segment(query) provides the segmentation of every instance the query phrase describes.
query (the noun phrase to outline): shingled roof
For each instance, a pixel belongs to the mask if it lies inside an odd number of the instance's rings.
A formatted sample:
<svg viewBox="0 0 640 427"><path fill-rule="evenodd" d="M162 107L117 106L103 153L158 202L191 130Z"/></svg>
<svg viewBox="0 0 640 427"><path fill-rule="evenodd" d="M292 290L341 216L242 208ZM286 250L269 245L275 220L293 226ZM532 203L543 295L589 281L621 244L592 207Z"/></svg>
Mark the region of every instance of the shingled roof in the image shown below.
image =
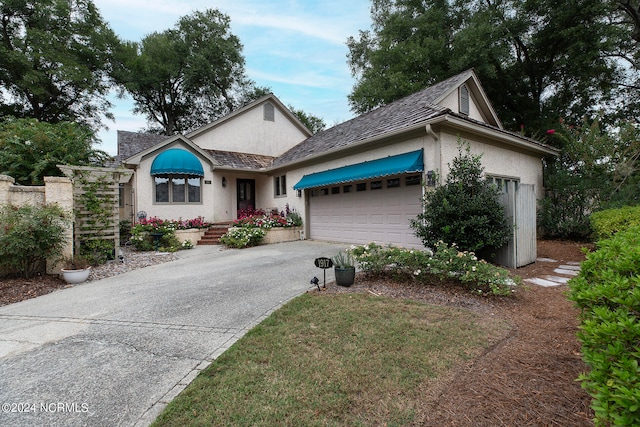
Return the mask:
<svg viewBox="0 0 640 427"><path fill-rule="evenodd" d="M118 130L117 133L118 151L117 160L119 163L140 152L152 147L157 144L169 138L165 135L125 131Z"/></svg>
<svg viewBox="0 0 640 427"><path fill-rule="evenodd" d="M221 167L229 167L235 169L255 170L264 169L270 166L275 158L271 156L234 152L215 150L203 150L211 155L211 156Z"/></svg>
<svg viewBox="0 0 640 427"><path fill-rule="evenodd" d="M358 142L393 133L404 128L407 128L448 112L449 110L436 104L444 95L461 84L469 78L470 74L469 70L387 105L383 106L314 135L277 158L274 162L274 167L306 158L316 154L342 148Z"/></svg>

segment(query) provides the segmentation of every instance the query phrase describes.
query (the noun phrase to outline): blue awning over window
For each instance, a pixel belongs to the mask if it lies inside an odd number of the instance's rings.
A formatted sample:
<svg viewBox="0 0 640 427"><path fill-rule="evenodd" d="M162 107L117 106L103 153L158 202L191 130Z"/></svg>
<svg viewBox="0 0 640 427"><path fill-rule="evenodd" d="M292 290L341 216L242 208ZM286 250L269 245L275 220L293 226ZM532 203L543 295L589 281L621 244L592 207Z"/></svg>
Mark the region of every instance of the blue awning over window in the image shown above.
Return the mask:
<svg viewBox="0 0 640 427"><path fill-rule="evenodd" d="M192 153L182 149L172 148L160 153L154 160L151 167L151 175L160 175L179 174L200 176L204 176L204 170L198 158Z"/></svg>
<svg viewBox="0 0 640 427"><path fill-rule="evenodd" d="M424 172L423 151L421 150L411 152L402 154L346 166L321 172L305 175L302 178L298 183L294 185L294 189L298 190L335 184L408 173Z"/></svg>

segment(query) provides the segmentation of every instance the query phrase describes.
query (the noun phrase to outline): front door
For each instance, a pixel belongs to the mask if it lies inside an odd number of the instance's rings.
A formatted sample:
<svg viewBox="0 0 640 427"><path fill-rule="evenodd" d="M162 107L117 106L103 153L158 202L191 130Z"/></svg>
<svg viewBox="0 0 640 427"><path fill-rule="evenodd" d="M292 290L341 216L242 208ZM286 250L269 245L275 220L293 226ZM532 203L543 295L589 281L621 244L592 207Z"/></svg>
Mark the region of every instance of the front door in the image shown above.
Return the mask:
<svg viewBox="0 0 640 427"><path fill-rule="evenodd" d="M255 180L251 179L237 179L237 206L238 212L242 210L251 209L255 209Z"/></svg>

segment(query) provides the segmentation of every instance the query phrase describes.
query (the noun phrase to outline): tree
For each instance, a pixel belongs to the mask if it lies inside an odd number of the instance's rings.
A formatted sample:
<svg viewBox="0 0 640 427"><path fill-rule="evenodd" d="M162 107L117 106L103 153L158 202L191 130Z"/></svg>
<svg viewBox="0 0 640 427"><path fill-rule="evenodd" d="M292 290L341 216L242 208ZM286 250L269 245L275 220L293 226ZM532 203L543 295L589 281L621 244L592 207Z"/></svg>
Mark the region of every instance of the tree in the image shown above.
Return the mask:
<svg viewBox="0 0 640 427"><path fill-rule="evenodd" d="M111 106L106 97L109 90L108 73L111 62L111 53L117 39L102 18L91 0L13 0L0 2L0 93L0 116L31 117L45 122L56 123L67 121L78 121L95 127L101 124L100 114L112 117L108 110Z"/></svg>
<svg viewBox="0 0 640 427"><path fill-rule="evenodd" d="M57 165L61 164L80 165L101 165L108 157L107 153L91 148L96 141L94 132L87 126L76 123L64 122L53 124L42 122L35 119L19 119L11 118L0 122L0 173L11 176L20 184L25 185L43 184L43 176L63 176Z"/></svg>
<svg viewBox="0 0 640 427"><path fill-rule="evenodd" d="M561 146L561 152L558 157L545 160L544 176L545 188L545 196L541 204L539 223L547 236L559 238L586 239L590 237L591 231L589 217L594 211L605 208L639 204L640 181L638 174L640 151L640 133L637 127L629 122L621 124L617 133L608 133L602 130L599 120L590 121L585 119L580 127L565 124L553 135L557 145Z"/></svg>
<svg viewBox="0 0 640 427"><path fill-rule="evenodd" d="M499 1L431 0L420 2L409 0L374 0L372 8L373 27L371 31L361 31L359 38L348 39L349 54L348 59L352 74L358 79L349 98L353 111L361 113L393 101L471 67L475 69L499 116L508 129L520 131L522 126L529 135L554 127L560 117L578 123L584 115L594 116L604 105L613 105L632 90L637 99L638 89L629 87L628 78L638 74L637 69L626 71L618 59L623 55L632 56L637 47L627 43L631 29L630 22L619 19L618 2L604 2L600 0L509 0Z"/></svg>
<svg viewBox="0 0 640 427"><path fill-rule="evenodd" d="M195 12L191 15L182 17L173 28L160 33L152 33L139 42L125 42L116 53L119 65L112 74L121 87L121 95L130 94L135 102L134 112L145 115L150 124L160 125L164 134L185 133L226 114L265 93L264 89L255 87L245 74L241 43L237 37L230 33L230 18L216 10L210 9L203 12Z"/></svg>
<svg viewBox="0 0 640 427"><path fill-rule="evenodd" d="M484 169L481 164L481 155L471 155L469 143L459 143L458 156L453 159L445 184L432 190L428 189L423 199L423 213L419 214L416 219L411 221L411 226L426 247L435 248L440 240L448 244L456 244L461 251L476 251L498 249L508 242L511 237L512 231L506 218L504 209L498 199L498 189L483 178Z"/></svg>
<svg viewBox="0 0 640 427"><path fill-rule="evenodd" d="M305 113L303 110L299 110L289 104L288 108L307 128L313 134L319 132L325 129L326 125L323 119L313 115Z"/></svg>

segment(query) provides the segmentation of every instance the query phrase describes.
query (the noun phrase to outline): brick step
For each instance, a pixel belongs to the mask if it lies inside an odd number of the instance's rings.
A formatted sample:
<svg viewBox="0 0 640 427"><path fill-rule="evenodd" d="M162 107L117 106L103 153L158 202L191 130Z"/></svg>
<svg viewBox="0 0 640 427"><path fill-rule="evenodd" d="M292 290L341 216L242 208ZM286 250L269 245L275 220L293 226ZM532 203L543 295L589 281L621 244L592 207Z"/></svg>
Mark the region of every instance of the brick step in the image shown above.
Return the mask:
<svg viewBox="0 0 640 427"><path fill-rule="evenodd" d="M221 244L219 240L221 236L225 234L232 225L231 223L217 223L219 224L214 224L206 231L197 244L200 245L216 245Z"/></svg>

